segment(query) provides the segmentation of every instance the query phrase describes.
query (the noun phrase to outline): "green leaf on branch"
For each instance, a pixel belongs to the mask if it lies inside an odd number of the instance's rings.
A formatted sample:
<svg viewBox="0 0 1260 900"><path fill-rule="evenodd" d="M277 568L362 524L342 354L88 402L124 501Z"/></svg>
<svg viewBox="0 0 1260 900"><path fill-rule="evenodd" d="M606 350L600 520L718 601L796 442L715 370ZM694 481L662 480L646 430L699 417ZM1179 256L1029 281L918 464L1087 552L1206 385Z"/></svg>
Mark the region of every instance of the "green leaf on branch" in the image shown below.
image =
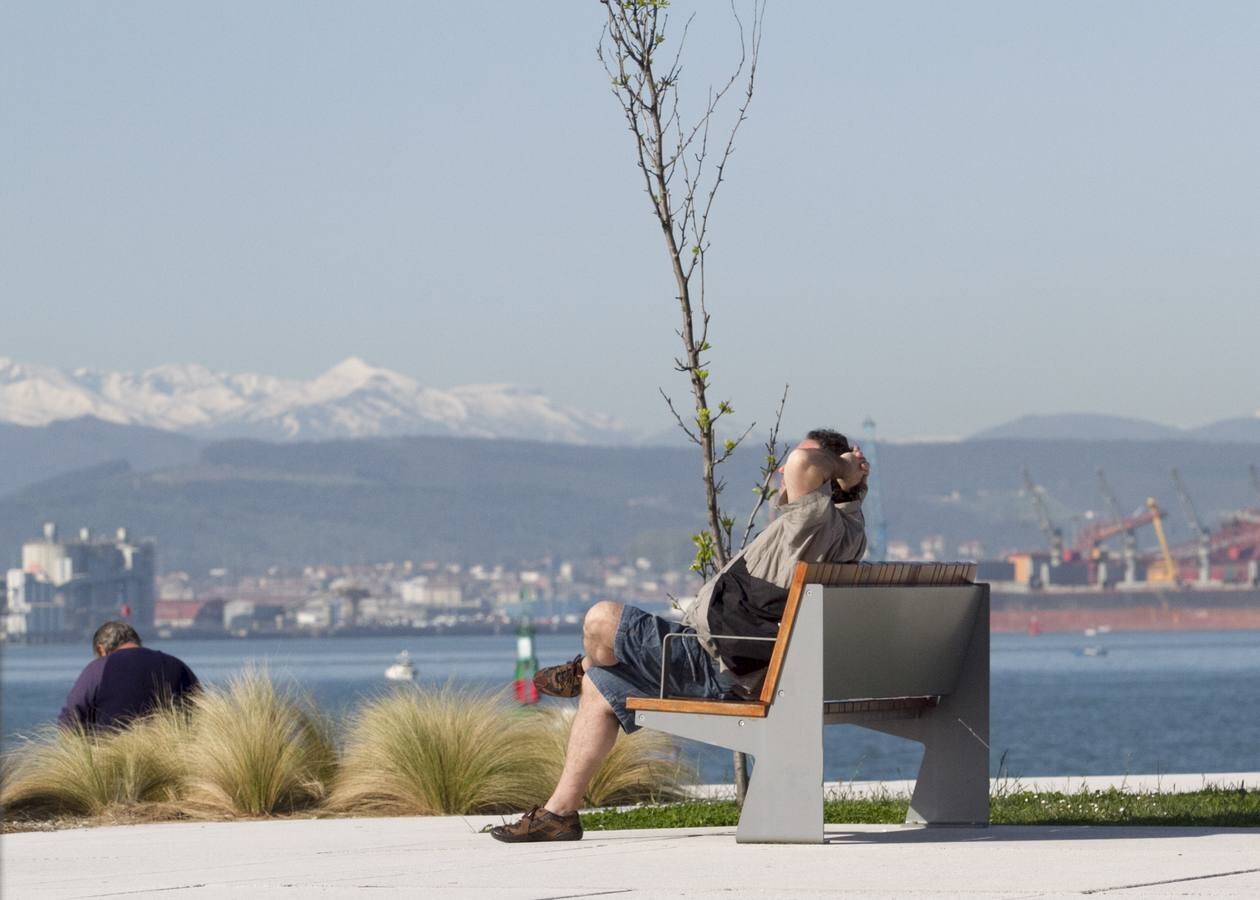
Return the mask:
<svg viewBox="0 0 1260 900"><path fill-rule="evenodd" d="M732 452L735 448L738 443L734 440L729 438L724 440L724 448L727 453Z"/></svg>
<svg viewBox="0 0 1260 900"><path fill-rule="evenodd" d="M698 427L703 431L708 431L711 426L711 414L709 408L702 408L697 412L696 420Z"/></svg>
<svg viewBox="0 0 1260 900"><path fill-rule="evenodd" d="M733 408L728 401L722 401L719 405L719 411L724 414L728 414L733 412Z"/></svg>
<svg viewBox="0 0 1260 900"><path fill-rule="evenodd" d="M713 567L715 559L715 545L711 534L706 531L694 534L691 538L696 547L695 557L690 567L692 571L703 573Z"/></svg>

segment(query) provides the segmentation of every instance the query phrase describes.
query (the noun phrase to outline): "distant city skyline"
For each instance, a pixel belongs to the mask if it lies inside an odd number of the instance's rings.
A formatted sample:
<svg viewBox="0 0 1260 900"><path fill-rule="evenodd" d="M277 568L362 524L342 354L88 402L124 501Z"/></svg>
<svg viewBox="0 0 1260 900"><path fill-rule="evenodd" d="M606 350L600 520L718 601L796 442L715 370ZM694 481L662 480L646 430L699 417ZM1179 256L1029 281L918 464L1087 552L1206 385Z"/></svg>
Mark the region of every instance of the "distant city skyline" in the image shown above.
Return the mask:
<svg viewBox="0 0 1260 900"><path fill-rule="evenodd" d="M568 5L554 18L524 6L377 4L368 9L327 4L178 6L149 2L123 6L12 5L0 13L1 96L10 126L0 153L0 354L33 365L136 371L172 362L309 380L352 354L438 389L495 382L535 387L559 403L620 419L639 432L671 428L657 386L686 403L688 386L674 373L676 303L621 118L593 52L603 17L598 3ZM1260 118L1251 112L1260 93L1260 7L1250 3L858 4L770 3L756 95L715 213L710 275L714 384L744 422L768 423L784 382L791 383L786 430L875 418L888 437L962 436L1030 413L1099 412L1188 427L1260 411L1254 344L1260 306ZM695 9L682 90L694 102L736 57L735 36L724 5L674 3L675 25Z"/></svg>

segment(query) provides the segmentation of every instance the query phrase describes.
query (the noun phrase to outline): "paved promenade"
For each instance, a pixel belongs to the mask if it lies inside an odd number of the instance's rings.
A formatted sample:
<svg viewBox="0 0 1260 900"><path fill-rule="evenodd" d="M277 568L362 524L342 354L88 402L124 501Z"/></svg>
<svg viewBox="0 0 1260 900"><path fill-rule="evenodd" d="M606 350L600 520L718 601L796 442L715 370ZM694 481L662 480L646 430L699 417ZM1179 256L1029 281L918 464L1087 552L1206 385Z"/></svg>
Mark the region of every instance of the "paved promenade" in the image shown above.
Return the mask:
<svg viewBox="0 0 1260 900"><path fill-rule="evenodd" d="M329 896L495 898L660 897L822 897L826 896L1027 898L1096 895L1123 897L1158 896L1260 897L1260 830L1123 828L997 827L986 829L930 829L902 826L832 826L824 846L735 845L732 828L590 833L581 843L505 846L476 831L491 818L471 818L361 819L154 825L7 835L0 841L4 898L209 897Z"/></svg>
<svg viewBox="0 0 1260 900"><path fill-rule="evenodd" d="M0 885L4 898L176 897L294 897L321 896L497 898L660 897L961 897L1026 898L1100 895L1114 897L1260 897L1260 829L1071 827L924 828L905 826L829 826L827 844L810 846L736 845L733 828L592 832L578 844L504 845L477 831L500 817L466 817L181 823L17 834L0 837ZM1227 777L1253 785L1256 775ZM1202 784L1203 776L1188 776L1192 788Z"/></svg>

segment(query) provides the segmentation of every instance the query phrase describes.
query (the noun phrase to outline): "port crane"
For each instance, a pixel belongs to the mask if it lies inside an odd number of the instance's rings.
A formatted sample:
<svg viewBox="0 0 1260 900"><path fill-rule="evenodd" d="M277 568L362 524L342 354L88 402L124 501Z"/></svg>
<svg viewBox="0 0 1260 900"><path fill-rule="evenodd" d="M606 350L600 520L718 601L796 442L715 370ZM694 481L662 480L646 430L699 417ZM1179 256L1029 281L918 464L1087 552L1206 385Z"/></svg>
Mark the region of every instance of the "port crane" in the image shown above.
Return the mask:
<svg viewBox="0 0 1260 900"><path fill-rule="evenodd" d="M887 541L887 530L880 488L882 478L876 460L877 446L874 420L868 415L863 423L865 438L863 452L870 464L871 472L868 478L868 493L863 507L870 512L873 520L872 538L868 546L868 555L871 560L880 561L886 559Z"/></svg>
<svg viewBox="0 0 1260 900"><path fill-rule="evenodd" d="M1120 528L1123 538L1124 582L1130 584L1136 581L1136 572L1138 548L1135 530L1137 525L1146 523L1137 521L1141 516L1128 519L1123 515L1115 496L1106 479L1103 469L1099 468L1097 472L1099 488L1113 518L1115 527ZM1144 515L1148 522L1151 514L1149 510Z"/></svg>
<svg viewBox="0 0 1260 900"><path fill-rule="evenodd" d="M1039 525L1046 537L1050 547L1050 566L1057 566L1062 562L1064 547L1062 530L1054 524L1050 516L1043 489L1034 483L1028 468L1024 466L1023 475L1025 490L1032 500L1036 509Z"/></svg>
<svg viewBox="0 0 1260 900"><path fill-rule="evenodd" d="M1155 531L1160 547L1163 561L1169 581L1180 587L1180 577L1178 568L1171 551L1163 525L1162 512L1154 497L1147 497L1146 505L1152 517L1151 521ZM1148 568L1148 580L1152 577Z"/></svg>
<svg viewBox="0 0 1260 900"><path fill-rule="evenodd" d="M1202 521L1190 495L1176 467L1171 469L1172 480L1189 526L1197 538L1198 580L1203 585L1210 581L1211 573L1210 560L1212 545L1211 534Z"/></svg>

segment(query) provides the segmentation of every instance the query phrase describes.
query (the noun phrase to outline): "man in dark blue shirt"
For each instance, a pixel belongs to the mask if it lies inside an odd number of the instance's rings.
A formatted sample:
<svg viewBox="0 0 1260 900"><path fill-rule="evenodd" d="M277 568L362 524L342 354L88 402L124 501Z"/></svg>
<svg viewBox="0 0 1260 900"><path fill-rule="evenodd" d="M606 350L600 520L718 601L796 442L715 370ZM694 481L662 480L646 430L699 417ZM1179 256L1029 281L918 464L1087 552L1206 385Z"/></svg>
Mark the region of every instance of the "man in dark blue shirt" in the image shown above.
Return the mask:
<svg viewBox="0 0 1260 900"><path fill-rule="evenodd" d="M199 687L199 682L190 668L176 657L143 647L139 636L133 627L125 622L111 621L101 626L94 635L93 646L96 658L84 668L75 683L59 716L59 722L64 725L100 729L125 727L131 720L152 711L164 702L178 701Z"/></svg>

